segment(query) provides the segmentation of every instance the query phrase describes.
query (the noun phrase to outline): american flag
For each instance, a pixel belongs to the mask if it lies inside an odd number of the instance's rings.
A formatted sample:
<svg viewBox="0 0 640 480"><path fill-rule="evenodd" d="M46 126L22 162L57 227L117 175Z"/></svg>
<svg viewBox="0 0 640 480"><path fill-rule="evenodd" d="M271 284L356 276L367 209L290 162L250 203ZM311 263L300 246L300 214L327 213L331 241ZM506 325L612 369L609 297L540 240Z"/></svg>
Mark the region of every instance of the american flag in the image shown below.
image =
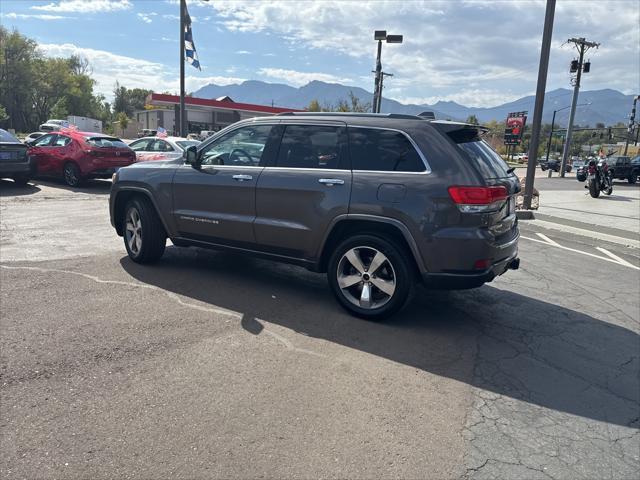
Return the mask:
<svg viewBox="0 0 640 480"><path fill-rule="evenodd" d="M191 19L189 15L185 4L185 11L186 15L184 39L185 47L185 54L187 62L196 68L201 70L200 64L193 39L193 36L191 26Z"/></svg>
<svg viewBox="0 0 640 480"><path fill-rule="evenodd" d="M167 137L167 133L166 129L162 127L158 127L157 130L156 136L159 138L165 138Z"/></svg>

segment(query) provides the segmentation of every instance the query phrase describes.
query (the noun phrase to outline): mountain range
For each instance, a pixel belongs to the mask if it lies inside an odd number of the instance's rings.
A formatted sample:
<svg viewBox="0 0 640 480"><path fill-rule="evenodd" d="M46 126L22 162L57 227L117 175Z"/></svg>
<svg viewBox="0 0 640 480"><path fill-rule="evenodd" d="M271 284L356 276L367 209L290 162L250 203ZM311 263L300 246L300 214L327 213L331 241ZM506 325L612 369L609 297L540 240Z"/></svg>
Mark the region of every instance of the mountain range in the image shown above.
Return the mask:
<svg viewBox="0 0 640 480"><path fill-rule="evenodd" d="M372 93L362 88L314 80L298 88L283 84L249 80L240 83L223 86L214 84L209 84L192 93L194 97L205 98L218 98L226 95L239 102L281 106L304 110L315 99L321 104L335 105L339 100L348 100L350 91L364 103L371 102ZM482 124L491 120L504 121L508 113L527 110L531 119L533 115L535 96L531 95L493 107L468 107L452 101L440 101L432 105L426 104L405 104L389 98L382 98L382 112L393 113L418 114L424 111L433 111L437 119L465 120L470 115L475 115ZM582 126L594 126L598 123L603 123L608 126L621 122L627 123L633 100L633 95L627 95L611 89L580 91L578 104L589 104L577 107L575 120L576 124ZM543 123L551 123L553 111L570 105L572 97L572 90L560 88L546 93ZM556 124L563 125L567 123L570 109L566 108L556 114Z"/></svg>

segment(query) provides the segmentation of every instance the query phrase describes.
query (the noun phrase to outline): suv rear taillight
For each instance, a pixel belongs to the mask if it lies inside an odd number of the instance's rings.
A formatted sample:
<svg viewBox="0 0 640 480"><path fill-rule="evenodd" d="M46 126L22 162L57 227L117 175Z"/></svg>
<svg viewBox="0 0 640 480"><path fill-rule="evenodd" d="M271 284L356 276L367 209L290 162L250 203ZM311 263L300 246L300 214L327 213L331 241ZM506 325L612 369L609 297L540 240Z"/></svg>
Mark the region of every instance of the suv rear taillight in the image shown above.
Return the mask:
<svg viewBox="0 0 640 480"><path fill-rule="evenodd" d="M505 186L490 186L486 187L480 186L452 186L447 189L450 196L461 212L469 213L486 212L499 209L504 201L508 198L508 192Z"/></svg>

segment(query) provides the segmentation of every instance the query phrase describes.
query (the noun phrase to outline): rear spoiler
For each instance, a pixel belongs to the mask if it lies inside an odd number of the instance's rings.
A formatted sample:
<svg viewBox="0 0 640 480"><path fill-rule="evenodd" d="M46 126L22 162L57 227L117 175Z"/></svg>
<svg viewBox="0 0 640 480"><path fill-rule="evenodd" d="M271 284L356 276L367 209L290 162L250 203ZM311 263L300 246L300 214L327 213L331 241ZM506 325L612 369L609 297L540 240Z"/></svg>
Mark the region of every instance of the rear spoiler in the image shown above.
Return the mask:
<svg viewBox="0 0 640 480"><path fill-rule="evenodd" d="M429 121L431 125L435 126L438 130L447 135L456 143L464 143L482 139L480 138L490 130L486 127L479 125L441 120Z"/></svg>

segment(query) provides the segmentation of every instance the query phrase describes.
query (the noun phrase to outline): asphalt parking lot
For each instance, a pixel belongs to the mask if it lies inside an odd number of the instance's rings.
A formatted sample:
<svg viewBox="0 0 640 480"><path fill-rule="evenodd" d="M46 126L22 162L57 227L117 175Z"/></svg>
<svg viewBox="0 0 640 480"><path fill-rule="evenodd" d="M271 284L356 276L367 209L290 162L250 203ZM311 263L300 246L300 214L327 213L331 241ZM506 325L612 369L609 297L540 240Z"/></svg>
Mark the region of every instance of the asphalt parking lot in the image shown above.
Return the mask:
<svg viewBox="0 0 640 480"><path fill-rule="evenodd" d="M349 317L334 301L323 277L300 268L218 252L170 247L159 264L147 268L130 262L108 219L109 182L97 181L75 191L55 182L36 182L21 190L0 179L0 475L4 478L321 478L479 478L636 479L640 468L640 250L615 242L537 226L536 222L521 222L521 267L478 289L454 292L420 291L410 306L389 323L372 323Z"/></svg>

